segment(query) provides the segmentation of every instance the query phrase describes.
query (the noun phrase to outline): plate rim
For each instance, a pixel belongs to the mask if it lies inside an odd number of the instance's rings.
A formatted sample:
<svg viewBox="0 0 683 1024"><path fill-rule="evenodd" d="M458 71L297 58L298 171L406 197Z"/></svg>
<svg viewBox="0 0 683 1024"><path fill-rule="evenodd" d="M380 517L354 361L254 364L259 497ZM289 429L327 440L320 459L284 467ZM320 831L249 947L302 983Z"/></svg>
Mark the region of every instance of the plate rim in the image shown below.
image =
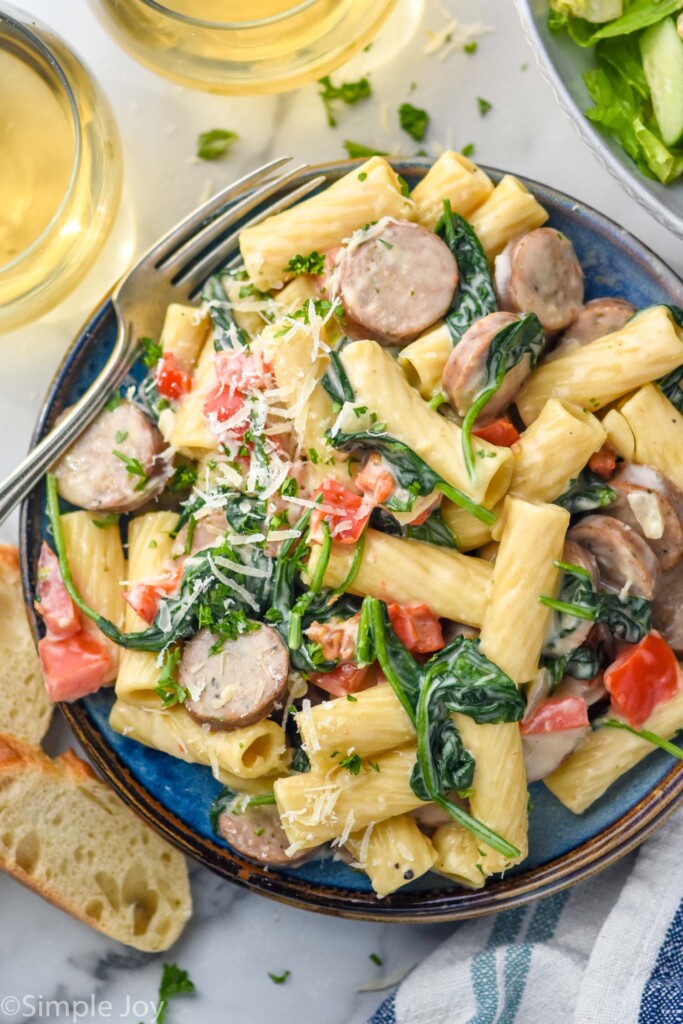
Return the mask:
<svg viewBox="0 0 683 1024"><path fill-rule="evenodd" d="M374 893L330 886L264 868L194 832L146 790L110 746L82 703L59 704L60 711L91 761L119 797L155 829L187 855L227 879L251 891L298 908L344 918L380 922L427 924L476 918L526 904L561 891L607 867L639 845L673 814L683 799L683 762L675 763L654 788L606 829L551 861L507 879L499 878L481 890L449 889L406 891L379 901ZM665 291L679 292L683 303L683 282L659 256L622 227L584 202L522 175L515 176L527 187L573 209L601 235L619 239L640 260L655 270ZM65 377L87 348L101 321L112 312L109 294L90 312L56 369L41 405L30 443L34 447L50 423L52 410ZM38 487L21 505L19 546L22 580L34 641L38 639L38 618L32 605L33 573L29 543L40 491ZM311 166L297 178L297 183L322 173L338 177L364 162L358 159L332 161ZM424 175L433 162L430 158L389 161L398 174ZM496 180L509 172L478 164Z"/></svg>

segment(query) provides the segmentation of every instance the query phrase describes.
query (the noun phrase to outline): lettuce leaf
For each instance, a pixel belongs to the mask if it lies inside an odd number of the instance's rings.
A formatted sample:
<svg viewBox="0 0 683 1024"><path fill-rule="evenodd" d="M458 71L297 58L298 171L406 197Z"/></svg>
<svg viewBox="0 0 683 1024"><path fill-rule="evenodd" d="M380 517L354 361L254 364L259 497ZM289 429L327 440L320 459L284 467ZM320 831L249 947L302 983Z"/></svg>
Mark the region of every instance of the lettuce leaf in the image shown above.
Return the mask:
<svg viewBox="0 0 683 1024"><path fill-rule="evenodd" d="M574 17L557 11L552 11L548 22L550 30L555 32L566 29L574 42L583 47L594 46L598 41L619 37L624 37L641 30L683 9L683 0L631 0L621 17L601 26L596 30L595 25L583 19Z"/></svg>

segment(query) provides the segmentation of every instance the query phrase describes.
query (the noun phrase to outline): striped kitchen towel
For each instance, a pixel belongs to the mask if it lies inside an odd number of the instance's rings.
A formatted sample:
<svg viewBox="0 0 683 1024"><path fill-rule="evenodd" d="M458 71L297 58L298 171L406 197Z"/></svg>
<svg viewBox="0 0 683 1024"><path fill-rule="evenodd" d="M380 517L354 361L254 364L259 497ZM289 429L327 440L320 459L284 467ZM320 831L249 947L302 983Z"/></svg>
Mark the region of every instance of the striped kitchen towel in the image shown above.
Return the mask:
<svg viewBox="0 0 683 1024"><path fill-rule="evenodd" d="M683 814L678 814L637 852L581 884L530 905L457 926L453 935L420 965L382 1005L368 1024L683 1024Z"/></svg>

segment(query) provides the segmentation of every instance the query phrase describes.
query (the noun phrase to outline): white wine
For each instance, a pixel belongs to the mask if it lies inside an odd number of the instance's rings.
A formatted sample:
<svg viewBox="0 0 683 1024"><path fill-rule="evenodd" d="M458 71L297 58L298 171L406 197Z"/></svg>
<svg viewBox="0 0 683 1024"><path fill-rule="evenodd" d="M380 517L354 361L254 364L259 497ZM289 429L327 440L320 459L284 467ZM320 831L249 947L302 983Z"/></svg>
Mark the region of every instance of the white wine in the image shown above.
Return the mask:
<svg viewBox="0 0 683 1024"><path fill-rule="evenodd" d="M75 136L72 116L36 67L5 46L0 38L0 267L12 261L37 240L55 215L67 191L75 157Z"/></svg>
<svg viewBox="0 0 683 1024"><path fill-rule="evenodd" d="M166 0L165 6L174 12L205 21L228 23L237 23L261 20L288 12L301 5L301 0L251 0L247 3L242 0Z"/></svg>

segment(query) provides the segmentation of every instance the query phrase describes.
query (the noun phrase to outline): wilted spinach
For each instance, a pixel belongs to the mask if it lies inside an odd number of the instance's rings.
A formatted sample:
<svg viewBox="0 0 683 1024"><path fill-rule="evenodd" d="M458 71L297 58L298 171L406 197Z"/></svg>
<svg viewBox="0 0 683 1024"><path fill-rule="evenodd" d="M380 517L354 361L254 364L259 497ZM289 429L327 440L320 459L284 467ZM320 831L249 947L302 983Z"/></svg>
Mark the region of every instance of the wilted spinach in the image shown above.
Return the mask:
<svg viewBox="0 0 683 1024"><path fill-rule="evenodd" d="M477 236L470 224L459 215L452 212L449 200L444 200L444 209L435 227L435 232L449 247L458 265L459 277L451 309L444 318L451 335L452 342L455 346L472 323L497 309L497 301L487 257Z"/></svg>
<svg viewBox="0 0 683 1024"><path fill-rule="evenodd" d="M567 489L562 495L555 499L554 503L564 508L572 514L587 512L608 506L616 500L617 492L612 488L600 477L589 469L583 469L577 478L571 480Z"/></svg>

